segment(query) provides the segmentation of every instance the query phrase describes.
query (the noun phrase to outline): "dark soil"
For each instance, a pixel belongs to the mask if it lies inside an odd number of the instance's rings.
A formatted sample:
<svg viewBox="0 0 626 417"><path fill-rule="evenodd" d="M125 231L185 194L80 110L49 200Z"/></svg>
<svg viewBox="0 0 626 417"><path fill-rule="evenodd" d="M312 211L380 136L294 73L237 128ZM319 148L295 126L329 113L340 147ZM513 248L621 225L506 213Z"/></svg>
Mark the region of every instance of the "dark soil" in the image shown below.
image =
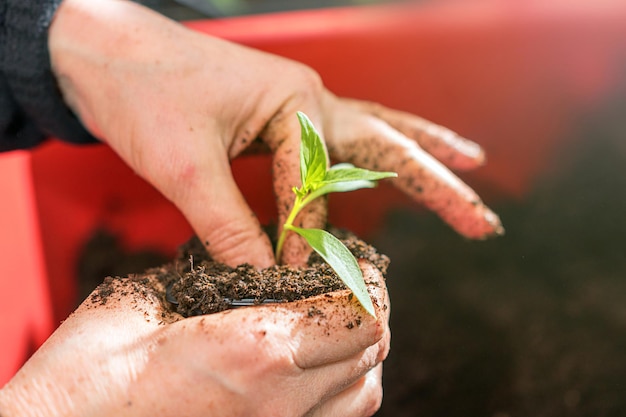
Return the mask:
<svg viewBox="0 0 626 417"><path fill-rule="evenodd" d="M165 265L148 269L142 274L118 274L118 276L128 276L134 280L142 280L145 275L154 275L166 289L166 306L185 317L213 313L232 308L269 302L289 302L347 288L331 268L315 252L310 256L307 267L297 268L286 265L278 265L259 271L249 264L232 267L212 260L201 243L197 238L193 238L180 249L177 259ZM96 266L104 259L124 265L135 259L143 259L135 254L126 254L120 249L118 240L103 231L98 231L88 243L80 262L81 265L96 265L90 269L82 266L80 279L85 282L92 282L97 279L91 274L103 272L106 268ZM384 255L380 254L371 246L347 232L333 229L333 233L340 238L357 259L361 258L366 259L380 270L385 275L390 260ZM111 285L113 278L109 277L96 290L92 296L92 301L106 303L108 295L112 294Z"/></svg>

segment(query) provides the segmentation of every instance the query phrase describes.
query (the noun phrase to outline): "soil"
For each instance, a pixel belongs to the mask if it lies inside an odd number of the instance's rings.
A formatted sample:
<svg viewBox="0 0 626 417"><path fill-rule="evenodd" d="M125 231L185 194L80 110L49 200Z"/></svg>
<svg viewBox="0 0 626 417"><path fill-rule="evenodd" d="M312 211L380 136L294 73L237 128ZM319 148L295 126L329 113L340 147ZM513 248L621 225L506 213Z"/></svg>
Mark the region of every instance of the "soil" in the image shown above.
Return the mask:
<svg viewBox="0 0 626 417"><path fill-rule="evenodd" d="M141 281L148 275L154 275L166 290L167 307L185 317L213 313L233 308L270 302L286 302L298 300L346 288L331 268L315 252L310 255L307 267L298 268L285 265L278 265L259 271L248 263L233 268L215 261L210 258L202 244L197 238L193 238L179 249L179 253L174 261L158 267L148 268L144 274L117 274ZM120 247L119 241L105 231L99 230L87 244L79 265L94 265L89 269L85 267L80 268L80 281L88 283L92 283L98 279L93 273L100 273L107 268L98 266L104 260L124 266L135 260L141 261L145 259L145 254L125 253ZM366 259L385 275L389 264L388 257L379 253L372 247L348 232L330 228L331 232L341 240L357 259ZM114 278L108 276L92 295L92 301L106 304L108 296L113 292ZM154 256L153 261L160 259Z"/></svg>

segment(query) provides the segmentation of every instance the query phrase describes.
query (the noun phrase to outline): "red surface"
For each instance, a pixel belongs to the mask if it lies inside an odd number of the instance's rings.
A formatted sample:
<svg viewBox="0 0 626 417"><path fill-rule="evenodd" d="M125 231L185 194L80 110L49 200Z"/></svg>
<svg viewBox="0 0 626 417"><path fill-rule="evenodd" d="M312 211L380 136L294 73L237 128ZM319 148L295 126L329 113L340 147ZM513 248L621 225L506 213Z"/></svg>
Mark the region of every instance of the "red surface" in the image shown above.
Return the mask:
<svg viewBox="0 0 626 417"><path fill-rule="evenodd" d="M320 72L327 86L337 94L372 100L430 118L482 143L488 152L489 164L475 173L463 176L492 202L499 198L522 198L545 169L555 162L566 138L577 129L580 116L594 110L621 82L619 77L626 72L626 3L621 1L580 1L539 2L482 1L450 3L435 2L407 10L373 8L324 10L191 23L190 27L305 62ZM39 216L33 216L32 195L28 193L27 162L12 164L0 159L0 167L20 174L0 175L0 191L23 206L4 201L2 244L9 246L7 239L24 239L23 246L37 248L41 237L56 321L65 317L73 307L75 296L75 268L78 249L96 226L104 226L122 235L128 248L149 246L171 251L191 233L185 221L172 206L130 171L105 147L76 148L54 142L33 151L31 171ZM3 284L18 271L36 284L31 291L39 302L34 309L15 310L16 321L2 314L1 324L11 337L0 345L0 360L13 370L25 355L25 341L32 333L19 333L20 329L44 329L49 321L36 262L26 275L17 257L9 256L0 262ZM334 197L331 202L331 221L362 233L376 225L385 210L394 205L407 203L399 194L384 185L379 190ZM273 215L268 159L250 159L234 162L235 176L251 204L264 222ZM22 281L13 280L0 296L13 301L14 289L23 289Z"/></svg>
<svg viewBox="0 0 626 417"><path fill-rule="evenodd" d="M10 154L0 155L0 229L0 253L2 257L0 263L0 375L0 386L11 377L32 351L45 340L53 328L50 302L41 246L40 234L35 206L30 167L30 156L26 153L16 152Z"/></svg>

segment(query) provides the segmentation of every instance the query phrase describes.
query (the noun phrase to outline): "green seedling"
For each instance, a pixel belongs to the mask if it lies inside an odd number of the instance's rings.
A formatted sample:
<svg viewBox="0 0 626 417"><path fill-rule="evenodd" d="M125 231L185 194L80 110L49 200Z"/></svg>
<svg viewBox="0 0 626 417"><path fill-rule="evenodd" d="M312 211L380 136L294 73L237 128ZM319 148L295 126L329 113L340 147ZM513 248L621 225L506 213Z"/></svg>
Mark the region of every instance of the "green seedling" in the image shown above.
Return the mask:
<svg viewBox="0 0 626 417"><path fill-rule="evenodd" d="M302 184L300 188L294 187L295 200L291 211L285 222L276 247L276 259L280 260L283 246L287 232L292 231L303 237L307 242L331 267L345 284L353 293L368 313L375 317L374 308L366 288L362 273L355 258L342 242L327 231L319 229L305 229L294 226L293 222L300 211L314 199L333 192L344 192L375 187L377 180L398 176L392 172L376 172L354 167L350 164L338 164L328 168L328 162L324 146L312 123L303 112L297 113L301 128L300 171Z"/></svg>

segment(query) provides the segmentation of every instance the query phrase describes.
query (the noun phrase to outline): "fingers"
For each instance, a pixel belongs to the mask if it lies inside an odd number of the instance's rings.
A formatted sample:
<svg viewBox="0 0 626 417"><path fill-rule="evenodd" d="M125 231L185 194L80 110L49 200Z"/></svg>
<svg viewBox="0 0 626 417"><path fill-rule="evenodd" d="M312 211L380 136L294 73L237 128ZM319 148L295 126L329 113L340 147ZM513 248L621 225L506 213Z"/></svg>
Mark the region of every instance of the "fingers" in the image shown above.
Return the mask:
<svg viewBox="0 0 626 417"><path fill-rule="evenodd" d="M322 403L313 411L307 416L314 417L368 417L374 415L381 405L383 396L382 383L382 363L379 363L376 367L372 369L350 386L338 394Z"/></svg>
<svg viewBox="0 0 626 417"><path fill-rule="evenodd" d="M366 313L355 297L347 290L324 295L293 303L292 310L302 318L292 333L294 362L301 368L307 369L338 361L354 355L375 344L378 362L388 354L390 339L390 332L388 322L390 311L390 305L384 280L380 271L367 262L360 259L359 263L376 312L376 318ZM313 314L313 321L309 318Z"/></svg>
<svg viewBox="0 0 626 417"><path fill-rule="evenodd" d="M274 264L274 258L271 244L267 236L262 230L256 217L245 201L232 176L228 162L214 157L207 165L208 169L202 171L190 181L181 181L180 184L189 184L188 188L177 203L212 257L216 260L232 266L236 266L244 263L250 263L259 268L264 268Z"/></svg>
<svg viewBox="0 0 626 417"><path fill-rule="evenodd" d="M486 158L483 149L477 144L460 136L451 130L409 113L390 109L375 103L343 99L346 103L365 112L381 119L406 136L416 141L423 149L445 165L456 170L471 170L484 164Z"/></svg>
<svg viewBox="0 0 626 417"><path fill-rule="evenodd" d="M368 115L357 114L353 112L345 112L335 116L340 118L333 126L350 125L354 127L351 131L338 129L333 133L333 140L328 140L329 151L334 158L377 171L396 171L399 177L392 181L399 188L411 197L435 212L460 234L469 238L480 239L493 235L503 234L504 230L497 215L484 205L476 193L443 165L413 141L383 121Z"/></svg>
<svg viewBox="0 0 626 417"><path fill-rule="evenodd" d="M150 350L140 358L149 359L146 370L142 372L139 386L134 391L138 400L133 406L166 409L176 404L163 397L151 382L166 374L172 386L185 388L175 393L181 401L188 401L199 410L213 407L226 410L224 415L269 415L278 409L289 415L302 415L348 388L384 359L388 353L390 336L388 324L389 307L384 281L379 271L369 263L361 260L360 265L368 283L378 319L373 319L347 291L339 291L297 302L232 310L221 313L178 320L166 320L170 323L164 327L161 314L153 314L147 317L141 306L159 304L158 300L146 300L138 305L129 294L127 311L114 307L126 298L116 296L106 304L107 308L93 309L109 312L108 303L117 300L111 305L112 311L131 313L130 317L140 325L149 319L150 323L141 327L148 335L134 329L126 334L134 341L134 335L140 335L137 342L121 344ZM125 320L107 320L116 327ZM229 412L229 407L235 407L238 412ZM114 345L107 352L116 352ZM99 305L102 300L91 300ZM84 306L89 311L93 311L91 306ZM116 338L108 337L107 342Z"/></svg>
<svg viewBox="0 0 626 417"><path fill-rule="evenodd" d="M282 227L293 207L295 196L292 188L301 186L300 167L300 158L301 130L295 111L281 113L271 121L261 135L263 139L273 151L273 165L274 189L277 201L279 224L278 234L282 232ZM281 262L293 265L302 265L306 264L311 249L304 239L292 232L288 232L282 251ZM305 228L323 228L326 222L326 199L320 198L307 205L295 219L294 225ZM317 111L308 108L305 112L316 126L321 126L321 121Z"/></svg>
<svg viewBox="0 0 626 417"><path fill-rule="evenodd" d="M335 292L292 303L246 308L208 316L195 317L172 324L176 337L168 338L171 342L179 345L186 351L185 358L189 358L190 366L197 368L206 362L214 364L205 372L212 375L223 375L223 384L234 390L261 396L261 403L272 403L263 393L262 387L272 387L271 394L278 399L286 396L293 415L302 415L324 400L346 389L384 359L389 351L390 333L388 325L389 306L384 281L379 271L369 263L360 261L376 309L377 319L367 314L347 290ZM216 348L216 344L225 348Z"/></svg>

